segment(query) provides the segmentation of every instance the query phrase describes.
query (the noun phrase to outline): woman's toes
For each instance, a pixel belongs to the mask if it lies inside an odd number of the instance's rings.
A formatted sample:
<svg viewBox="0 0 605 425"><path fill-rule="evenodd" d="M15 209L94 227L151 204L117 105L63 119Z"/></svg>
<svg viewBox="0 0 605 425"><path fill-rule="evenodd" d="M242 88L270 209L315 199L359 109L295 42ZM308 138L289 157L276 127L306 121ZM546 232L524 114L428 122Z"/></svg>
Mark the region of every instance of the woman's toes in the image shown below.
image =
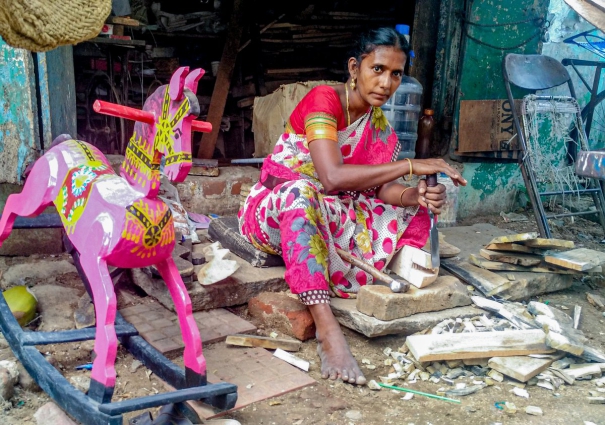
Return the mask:
<svg viewBox="0 0 605 425"><path fill-rule="evenodd" d="M336 380L338 377L338 372L336 370L332 369L331 368L329 378L332 380Z"/></svg>
<svg viewBox="0 0 605 425"><path fill-rule="evenodd" d="M349 372L345 369L342 370L341 377L344 382L350 381L349 375L350 376Z"/></svg>
<svg viewBox="0 0 605 425"><path fill-rule="evenodd" d="M357 377L355 383L358 385L362 385L366 384L367 380L366 379L363 375L361 375Z"/></svg>

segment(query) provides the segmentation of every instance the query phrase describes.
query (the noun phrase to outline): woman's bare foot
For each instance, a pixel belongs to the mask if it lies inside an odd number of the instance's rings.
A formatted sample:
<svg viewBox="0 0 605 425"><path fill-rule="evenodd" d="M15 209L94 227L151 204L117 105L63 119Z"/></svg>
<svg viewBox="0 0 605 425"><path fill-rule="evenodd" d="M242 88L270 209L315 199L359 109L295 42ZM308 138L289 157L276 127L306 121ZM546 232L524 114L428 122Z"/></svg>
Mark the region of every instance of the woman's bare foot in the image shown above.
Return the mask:
<svg viewBox="0 0 605 425"><path fill-rule="evenodd" d="M328 378L334 380L341 377L344 382L361 385L365 384L366 380L351 352L344 336L328 304L319 304L309 306L310 311L314 319L317 331L316 334L318 341L318 352L321 362L321 366L322 378Z"/></svg>

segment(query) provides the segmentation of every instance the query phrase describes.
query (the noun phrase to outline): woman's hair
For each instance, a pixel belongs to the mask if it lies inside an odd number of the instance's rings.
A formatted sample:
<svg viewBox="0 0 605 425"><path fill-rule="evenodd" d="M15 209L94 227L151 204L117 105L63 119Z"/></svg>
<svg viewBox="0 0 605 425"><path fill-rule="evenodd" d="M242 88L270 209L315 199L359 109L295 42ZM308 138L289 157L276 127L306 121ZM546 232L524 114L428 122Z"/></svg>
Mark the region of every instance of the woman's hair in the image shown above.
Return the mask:
<svg viewBox="0 0 605 425"><path fill-rule="evenodd" d="M351 53L351 57L354 57L360 64L364 57L371 53L379 46L393 47L402 51L409 58L410 47L406 38L392 28L388 27L383 27L376 29L370 30L361 35L355 44Z"/></svg>

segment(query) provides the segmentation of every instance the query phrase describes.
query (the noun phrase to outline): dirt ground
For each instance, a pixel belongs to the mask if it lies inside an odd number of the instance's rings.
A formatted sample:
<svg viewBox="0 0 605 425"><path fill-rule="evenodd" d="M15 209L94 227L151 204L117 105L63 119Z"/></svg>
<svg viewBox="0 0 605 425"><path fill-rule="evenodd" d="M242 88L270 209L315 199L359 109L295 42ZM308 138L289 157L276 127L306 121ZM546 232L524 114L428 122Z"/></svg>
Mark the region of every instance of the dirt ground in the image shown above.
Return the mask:
<svg viewBox="0 0 605 425"><path fill-rule="evenodd" d="M301 351L295 354L311 363L309 375L318 381L315 385L278 397L256 403L238 411L229 413L222 417L235 419L245 425L318 425L363 424L370 425L393 424L435 425L442 424L550 424L581 425L588 421L598 425L605 425L605 405L588 404L589 391L598 389L592 381L577 381L573 386L563 385L555 392L535 386L526 387L530 395L529 400L510 393L513 387L508 379L466 397L460 397L461 405L417 396L410 400L402 400L404 393L388 390L372 391L365 387L357 387L337 381L321 380L315 339L304 343ZM581 328L594 348L605 350L605 318L601 312L587 302L585 293L589 291L605 296L605 280L601 274L588 279L576 280L570 289L537 298L557 306L564 306L572 310L575 305L582 306ZM343 329L357 360L368 359L375 369L362 365L366 378L378 380L390 372L391 367L384 364L386 357L382 350L389 347L395 351L405 343L405 337L391 336L369 339L348 329ZM118 380L114 400L152 394L165 391L161 382L142 366L132 373L133 356L120 348L116 365ZM46 394L16 387L16 397L0 406L0 423L9 425L18 424L36 424L33 415L40 406L49 400ZM554 237L576 241L577 246L605 251L605 244L600 243L605 237L601 227L592 222L577 218L573 221L565 219L553 226ZM75 371L76 366L89 362L92 342L47 346L41 349L52 359L54 365L67 377L90 374L85 371ZM459 221L461 226L484 222L517 232L536 231L534 217L524 213L530 220L522 222L506 222L499 215L475 217ZM418 381L408 387L417 390L432 393L444 385ZM505 401L514 402L519 411L514 415L509 415L495 407L495 403ZM18 262L36 261L36 258L0 258L0 270ZM525 413L525 406L540 406L545 416L530 416ZM0 360L12 357L10 350L0 341ZM230 310L249 320L245 305ZM79 285L77 274L72 281L63 281L58 284L74 287ZM471 384L469 378L462 377L455 381ZM261 329L260 334L268 335L272 329ZM212 350L212 345L207 345L204 350ZM140 302L152 302L148 297ZM125 416L136 416L139 412ZM119 298L119 303L126 302Z"/></svg>

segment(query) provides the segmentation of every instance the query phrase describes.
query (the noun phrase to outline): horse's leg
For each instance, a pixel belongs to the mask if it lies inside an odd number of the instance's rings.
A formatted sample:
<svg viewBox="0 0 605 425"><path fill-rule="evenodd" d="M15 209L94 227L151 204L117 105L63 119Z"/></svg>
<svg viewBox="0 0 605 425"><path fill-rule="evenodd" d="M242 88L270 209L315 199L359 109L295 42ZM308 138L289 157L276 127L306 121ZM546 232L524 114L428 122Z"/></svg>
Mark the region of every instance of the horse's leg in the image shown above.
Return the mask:
<svg viewBox="0 0 605 425"><path fill-rule="evenodd" d="M206 362L202 352L202 344L197 325L192 314L191 300L173 259L169 258L155 265L165 282L173 300L178 316L185 348L184 351L184 362L186 374L186 382L189 387L202 385L206 385Z"/></svg>
<svg viewBox="0 0 605 425"><path fill-rule="evenodd" d="M53 200L51 196L52 188L48 184L50 172L49 164L45 158L41 158L35 163L30 176L26 181L21 192L17 194L12 194L8 197L0 219L0 245L11 233L14 221L17 216L36 216L42 212Z"/></svg>
<svg viewBox="0 0 605 425"><path fill-rule="evenodd" d="M117 341L114 324L116 313L116 298L113 283L108 270L106 262L93 253L89 254L81 253L80 258L81 266L89 282L92 293L96 316L96 329L94 349L94 358L91 376L91 382L88 394L92 399L100 403L106 403L111 401L116 380L115 363L117 348Z"/></svg>

